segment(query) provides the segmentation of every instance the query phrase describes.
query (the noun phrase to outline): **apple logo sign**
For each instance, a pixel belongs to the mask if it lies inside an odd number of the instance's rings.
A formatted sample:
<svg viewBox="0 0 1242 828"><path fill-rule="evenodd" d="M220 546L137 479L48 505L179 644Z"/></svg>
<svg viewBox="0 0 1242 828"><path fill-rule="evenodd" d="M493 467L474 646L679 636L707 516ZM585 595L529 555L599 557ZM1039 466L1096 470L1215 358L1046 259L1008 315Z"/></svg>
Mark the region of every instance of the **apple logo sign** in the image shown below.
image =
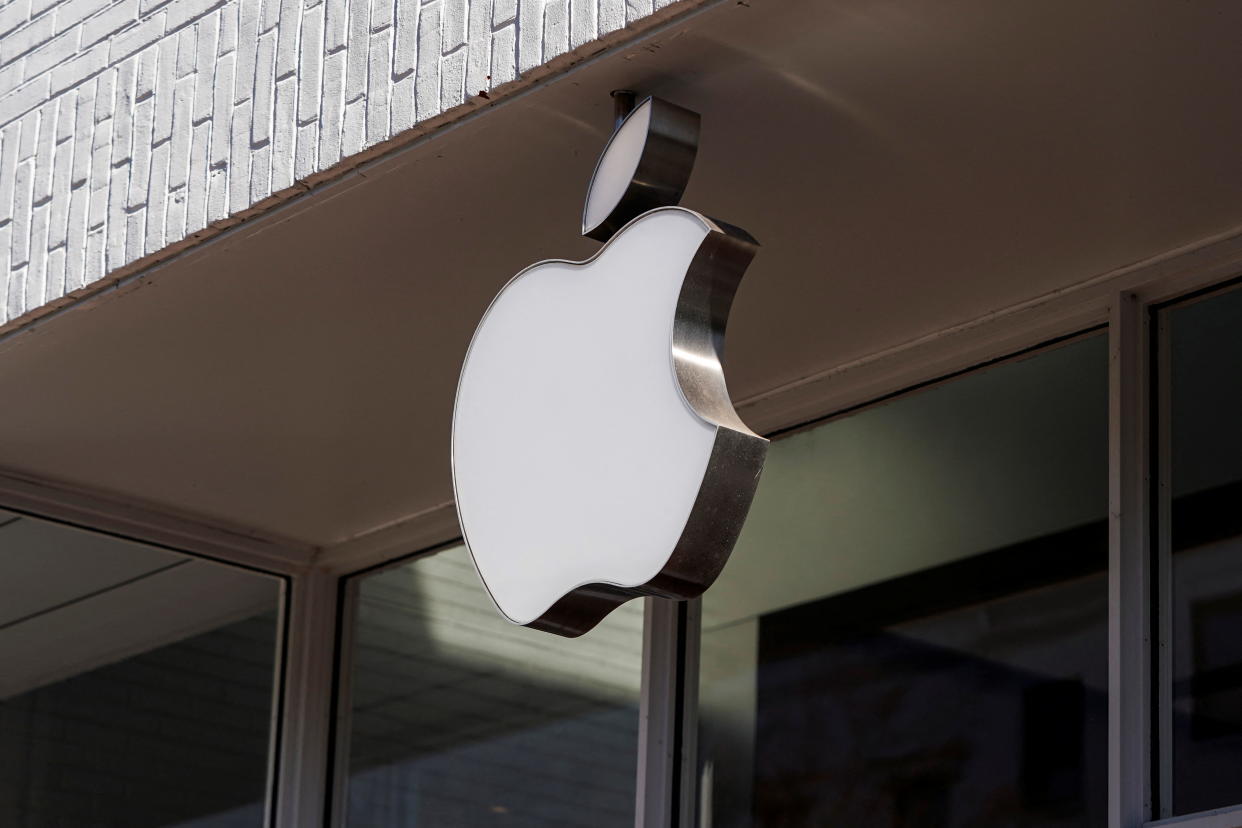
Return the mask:
<svg viewBox="0 0 1242 828"><path fill-rule="evenodd" d="M720 363L726 323L735 291L759 244L745 232L678 205L696 155L699 115L658 98L647 98L616 129L595 168L584 209L583 234L606 243L586 262L552 260L534 264L513 277L490 304L475 333L462 367L453 416L452 455L455 496L463 536L488 592L505 618L520 624L571 637L587 632L622 602L644 595L684 600L701 594L719 575L744 524L769 443L745 427L733 409Z"/></svg>

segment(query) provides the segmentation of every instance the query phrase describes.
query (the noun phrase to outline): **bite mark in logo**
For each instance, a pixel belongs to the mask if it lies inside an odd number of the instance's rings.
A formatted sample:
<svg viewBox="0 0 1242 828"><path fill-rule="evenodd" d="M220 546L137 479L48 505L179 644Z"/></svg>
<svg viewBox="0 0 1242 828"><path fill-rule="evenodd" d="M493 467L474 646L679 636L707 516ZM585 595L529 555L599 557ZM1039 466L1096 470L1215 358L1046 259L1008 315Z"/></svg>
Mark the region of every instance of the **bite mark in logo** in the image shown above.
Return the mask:
<svg viewBox="0 0 1242 828"><path fill-rule="evenodd" d="M678 205L696 157L699 115L657 98L647 98L617 128L597 164L584 208L583 234L606 243L584 262L544 261L519 272L497 295L478 326L463 365L454 410L452 456L457 508L464 538L485 585L503 615L513 622L572 637L586 632L618 605L639 595L683 599L699 595L717 578L741 531L766 455L767 441L747 429L733 409L720 365L726 324L734 293L759 244L745 232Z"/></svg>

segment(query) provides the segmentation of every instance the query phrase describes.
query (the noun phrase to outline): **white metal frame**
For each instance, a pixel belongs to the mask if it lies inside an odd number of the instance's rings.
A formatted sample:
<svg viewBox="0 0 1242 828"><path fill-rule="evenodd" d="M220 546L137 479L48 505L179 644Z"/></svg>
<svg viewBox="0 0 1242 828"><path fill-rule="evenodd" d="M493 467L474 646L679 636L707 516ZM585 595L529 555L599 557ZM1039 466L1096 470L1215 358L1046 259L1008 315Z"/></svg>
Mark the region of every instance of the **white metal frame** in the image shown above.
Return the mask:
<svg viewBox="0 0 1242 828"><path fill-rule="evenodd" d="M330 748L333 732L333 702L340 587L336 577L320 568L300 574L291 584L291 603L285 649L285 679L281 723L274 826L278 828L295 828L320 824L324 818L329 788Z"/></svg>
<svg viewBox="0 0 1242 828"><path fill-rule="evenodd" d="M1177 828L1238 828L1242 823L1242 806L1225 808L1184 816L1165 819L1147 823L1148 828L1164 828L1168 826L1177 826Z"/></svg>
<svg viewBox="0 0 1242 828"><path fill-rule="evenodd" d="M287 825L328 826L335 828L345 825L348 801L348 766L350 753L352 672L359 588L360 581L367 576L401 566L434 554L462 541L454 532L457 528L455 516L450 527L438 510L416 534L405 530L394 533L397 538L438 538L412 552L394 541L388 530L378 538L369 535L349 546L351 560L359 547L369 551L377 563L339 575L340 561L325 562L318 569L334 586L336 593L332 618L334 629L332 655L325 671L318 674L327 684L326 694L321 690L320 700L325 706L323 712L330 725L325 734L323 763L315 768L323 784L316 821L291 822Z"/></svg>
<svg viewBox="0 0 1242 828"><path fill-rule="evenodd" d="M1144 412L1148 419L1146 441L1149 509L1147 526L1152 584L1148 623L1153 637L1148 652L1151 659L1149 699L1155 730L1151 744L1157 746L1158 756L1149 757L1152 798L1148 828L1156 826L1187 826L1191 828L1239 828L1242 824L1242 804L1186 815L1173 816L1172 752L1173 692L1173 586L1171 533L1172 517L1172 461L1169 429L1171 406L1169 395L1169 368L1170 332L1165 311L1177 306L1181 297L1159 297L1141 306L1142 316L1135 326L1147 336L1141 345L1149 356L1143 376L1147 384L1143 398L1149 403ZM1203 286L1197 295L1185 301L1211 300L1214 289L1225 285L1218 283Z"/></svg>
<svg viewBox="0 0 1242 828"><path fill-rule="evenodd" d="M1163 746L1172 746L1172 711L1169 703L1172 691L1171 617L1172 577L1171 516L1171 476L1167 382L1169 362L1168 331L1164 315L1147 310L1140 324L1147 333L1149 361L1145 375L1149 386L1147 397L1153 409L1147 412L1148 450L1153 453L1148 462L1148 477L1155 485L1149 486L1148 505L1157 531L1148 533L1149 563L1154 590L1148 618L1152 638L1148 652L1151 659L1149 701L1155 711L1151 745L1155 755L1150 766L1151 819L1166 819L1172 816L1172 785L1171 762L1165 759Z"/></svg>
<svg viewBox="0 0 1242 828"><path fill-rule="evenodd" d="M1149 595L1152 554L1149 541L1151 443L1147 408L1151 374L1149 307L1242 274L1241 228L1083 281L1078 284L738 402L739 412L758 432L770 434L874 401L1055 339L1108 323L1110 342L1110 691L1110 828L1242 828L1242 807L1152 821L1150 740L1151 642ZM286 580L286 615L272 786L271 828L311 828L328 824L329 769L334 749L340 756L348 734L334 744L332 698L338 687L338 663L352 630L345 578L453 541L458 531L450 502L324 550L260 534L0 470L0 507L94 529L280 576ZM695 823L694 748L698 607L656 603L648 606L645 630L639 825L685 828Z"/></svg>
<svg viewBox="0 0 1242 828"><path fill-rule="evenodd" d="M265 814L270 828L299 828L316 824L326 773L328 727L319 725L324 698L330 698L335 608L333 576L314 567L316 550L307 545L88 492L22 474L0 471L0 501L6 510L89 529L195 556L244 567L282 580L281 618L273 702Z"/></svg>
<svg viewBox="0 0 1242 828"><path fill-rule="evenodd" d="M695 825L697 766L697 708L701 599L675 602L647 597L644 609L644 636L636 794L636 828L688 828Z"/></svg>
<svg viewBox="0 0 1242 828"><path fill-rule="evenodd" d="M1109 763L1109 827L1120 828L1143 825L1151 814L1150 773L1150 616L1149 490L1147 391L1149 379L1146 312L1138 297L1128 291L1117 296L1110 317L1109 426L1109 680L1108 705Z"/></svg>

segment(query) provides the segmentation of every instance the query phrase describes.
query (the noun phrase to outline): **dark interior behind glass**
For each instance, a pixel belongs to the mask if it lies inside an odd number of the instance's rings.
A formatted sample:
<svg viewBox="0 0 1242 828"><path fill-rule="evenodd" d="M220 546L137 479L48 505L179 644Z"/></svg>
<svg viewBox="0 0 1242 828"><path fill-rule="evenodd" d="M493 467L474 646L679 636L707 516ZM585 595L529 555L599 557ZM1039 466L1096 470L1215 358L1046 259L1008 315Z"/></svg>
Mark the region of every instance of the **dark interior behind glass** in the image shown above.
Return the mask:
<svg viewBox="0 0 1242 828"><path fill-rule="evenodd" d="M1167 564L1171 582L1158 635L1167 636L1170 644L1160 689L1163 696L1162 778L1160 812L1167 816L1190 813L1242 803L1242 614L1242 290L1235 289L1167 309L1161 313L1161 409L1159 413L1162 469L1158 494L1162 518L1159 549L1171 551Z"/></svg>
<svg viewBox="0 0 1242 828"><path fill-rule="evenodd" d="M1101 523L765 616L760 622L755 808L757 825L825 825L936 828L943 826L1102 826L1106 807L1107 692L1101 655L1107 648L1106 527Z"/></svg>
<svg viewBox="0 0 1242 828"><path fill-rule="evenodd" d="M703 824L715 827L838 826L842 828L1083 828L1106 825L1108 641L1107 538L1107 347L1099 334L963 376L774 442L754 510L732 562L703 601L700 755Z"/></svg>

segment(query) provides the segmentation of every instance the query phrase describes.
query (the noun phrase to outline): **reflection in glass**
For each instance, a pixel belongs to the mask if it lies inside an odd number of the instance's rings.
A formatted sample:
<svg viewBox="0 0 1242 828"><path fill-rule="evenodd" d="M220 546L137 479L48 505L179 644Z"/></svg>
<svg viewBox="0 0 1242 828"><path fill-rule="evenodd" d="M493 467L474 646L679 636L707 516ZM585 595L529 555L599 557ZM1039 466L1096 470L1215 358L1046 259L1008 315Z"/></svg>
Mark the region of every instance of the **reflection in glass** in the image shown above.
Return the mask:
<svg viewBox="0 0 1242 828"><path fill-rule="evenodd" d="M276 579L134 543L0 511L0 771L0 825L27 828L59 826L218 828L257 828L264 825L280 587Z"/></svg>
<svg viewBox="0 0 1242 828"><path fill-rule="evenodd" d="M1178 815L1242 803L1242 623L1242 427L1242 291L1235 290L1162 311L1163 386L1161 492L1162 535L1160 548L1171 577L1171 597L1162 620L1169 642L1167 672L1161 688L1168 703L1162 705L1163 732L1161 814Z"/></svg>
<svg viewBox="0 0 1242 828"><path fill-rule="evenodd" d="M830 422L773 444L763 482L742 540L720 582L705 595L700 703L701 823L713 826L815 826L933 828L1010 825L1049 828L1103 825L1106 811L1107 565L1107 363L1104 337L1095 336Z"/></svg>
<svg viewBox="0 0 1242 828"><path fill-rule="evenodd" d="M457 547L358 579L350 681L349 769L346 820L350 828L377 826L578 826L600 828L633 825L637 753L638 698L641 675L642 602L623 605L590 633L571 640L513 625L502 619L480 583L464 547Z"/></svg>

